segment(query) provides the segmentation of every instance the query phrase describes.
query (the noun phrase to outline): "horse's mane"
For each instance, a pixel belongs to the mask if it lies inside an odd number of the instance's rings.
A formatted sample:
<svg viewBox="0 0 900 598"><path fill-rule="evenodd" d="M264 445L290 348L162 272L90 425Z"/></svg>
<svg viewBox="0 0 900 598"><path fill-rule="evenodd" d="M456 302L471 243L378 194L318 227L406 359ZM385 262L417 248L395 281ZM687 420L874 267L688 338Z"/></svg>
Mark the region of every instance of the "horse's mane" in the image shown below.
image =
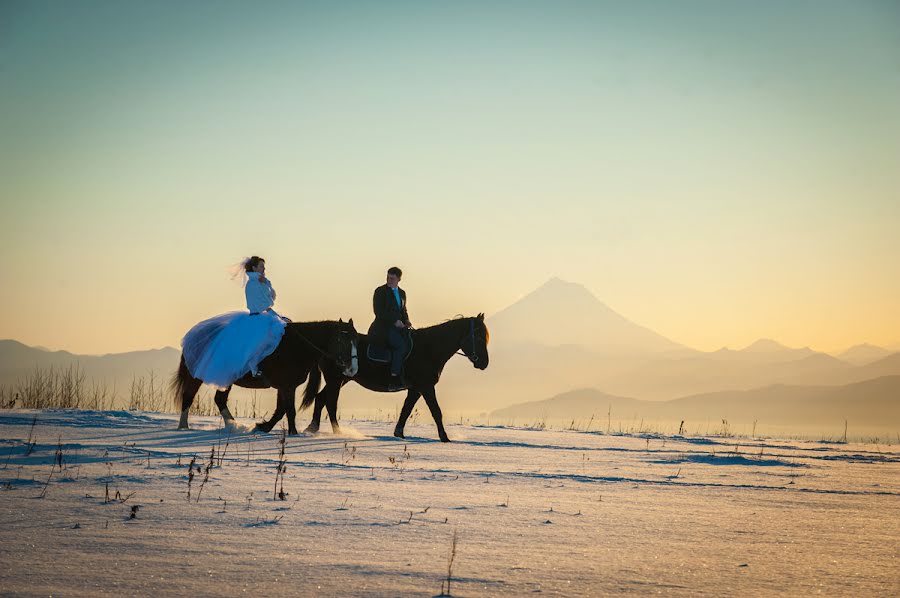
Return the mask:
<svg viewBox="0 0 900 598"><path fill-rule="evenodd" d="M349 325L349 321L322 320L314 321L291 322L286 325L289 326L313 326L332 325L336 324Z"/></svg>
<svg viewBox="0 0 900 598"><path fill-rule="evenodd" d="M426 334L438 331L440 329L444 329L448 324L458 322L472 318L458 314L453 318L448 319L438 324L433 325L422 328L416 328L415 331L417 333L424 333Z"/></svg>
<svg viewBox="0 0 900 598"><path fill-rule="evenodd" d="M298 334L303 336L310 335L329 335L335 332L348 331L353 325L348 321L320 320L318 321L291 322L286 325L286 331L291 331L292 334Z"/></svg>

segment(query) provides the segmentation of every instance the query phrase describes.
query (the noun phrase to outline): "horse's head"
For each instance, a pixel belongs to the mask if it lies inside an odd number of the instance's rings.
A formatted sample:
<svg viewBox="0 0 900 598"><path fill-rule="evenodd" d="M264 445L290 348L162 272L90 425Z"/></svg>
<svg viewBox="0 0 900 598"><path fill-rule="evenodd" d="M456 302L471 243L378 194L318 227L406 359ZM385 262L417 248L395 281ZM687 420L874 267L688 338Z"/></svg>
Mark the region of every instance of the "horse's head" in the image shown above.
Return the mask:
<svg viewBox="0 0 900 598"><path fill-rule="evenodd" d="M477 317L464 318L467 323L467 328L465 333L461 340L459 348L477 369L483 370L487 368L489 363L489 356L487 347L490 337L489 332L484 321L484 314L480 313Z"/></svg>
<svg viewBox="0 0 900 598"><path fill-rule="evenodd" d="M344 375L348 377L354 377L358 371L358 334L354 326L352 318L346 324L342 319L338 321L336 329L329 342L328 352L335 357L335 362L342 370Z"/></svg>

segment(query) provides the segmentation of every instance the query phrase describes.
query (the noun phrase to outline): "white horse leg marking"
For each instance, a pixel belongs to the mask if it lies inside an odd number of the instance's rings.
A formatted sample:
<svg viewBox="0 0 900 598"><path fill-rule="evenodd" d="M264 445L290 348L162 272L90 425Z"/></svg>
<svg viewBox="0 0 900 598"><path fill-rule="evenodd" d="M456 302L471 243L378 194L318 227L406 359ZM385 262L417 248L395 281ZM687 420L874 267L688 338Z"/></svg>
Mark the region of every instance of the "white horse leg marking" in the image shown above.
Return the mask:
<svg viewBox="0 0 900 598"><path fill-rule="evenodd" d="M220 412L223 418L224 422L226 426L232 425L234 423L234 419L227 406L221 409Z"/></svg>

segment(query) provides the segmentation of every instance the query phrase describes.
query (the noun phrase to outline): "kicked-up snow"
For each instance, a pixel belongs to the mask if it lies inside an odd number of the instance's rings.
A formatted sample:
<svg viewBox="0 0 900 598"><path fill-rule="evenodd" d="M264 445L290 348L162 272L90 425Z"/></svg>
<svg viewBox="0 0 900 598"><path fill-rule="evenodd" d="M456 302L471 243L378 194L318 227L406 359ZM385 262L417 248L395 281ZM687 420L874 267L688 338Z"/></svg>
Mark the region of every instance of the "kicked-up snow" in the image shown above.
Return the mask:
<svg viewBox="0 0 900 598"><path fill-rule="evenodd" d="M220 428L220 418L192 417L193 430L177 431L175 415L128 412L0 411L0 594L67 596L435 596L446 590L452 538L457 537L448 592L455 596L592 596L608 594L734 595L807 594L900 596L900 447L724 437L671 437L449 425L450 444L437 443L433 424L410 424L406 441L391 437L392 422L346 421L343 435L325 433L285 438Z"/></svg>

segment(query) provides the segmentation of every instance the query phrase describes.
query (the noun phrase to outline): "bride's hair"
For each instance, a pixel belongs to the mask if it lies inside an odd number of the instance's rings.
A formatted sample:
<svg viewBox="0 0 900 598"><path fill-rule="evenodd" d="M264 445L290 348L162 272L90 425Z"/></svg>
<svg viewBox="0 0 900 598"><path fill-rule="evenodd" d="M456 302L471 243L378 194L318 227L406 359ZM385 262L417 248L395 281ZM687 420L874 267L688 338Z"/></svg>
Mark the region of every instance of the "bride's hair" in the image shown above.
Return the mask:
<svg viewBox="0 0 900 598"><path fill-rule="evenodd" d="M250 272L254 270L260 262L265 262L264 258L257 256L253 256L249 258L244 262L244 267L246 272Z"/></svg>

